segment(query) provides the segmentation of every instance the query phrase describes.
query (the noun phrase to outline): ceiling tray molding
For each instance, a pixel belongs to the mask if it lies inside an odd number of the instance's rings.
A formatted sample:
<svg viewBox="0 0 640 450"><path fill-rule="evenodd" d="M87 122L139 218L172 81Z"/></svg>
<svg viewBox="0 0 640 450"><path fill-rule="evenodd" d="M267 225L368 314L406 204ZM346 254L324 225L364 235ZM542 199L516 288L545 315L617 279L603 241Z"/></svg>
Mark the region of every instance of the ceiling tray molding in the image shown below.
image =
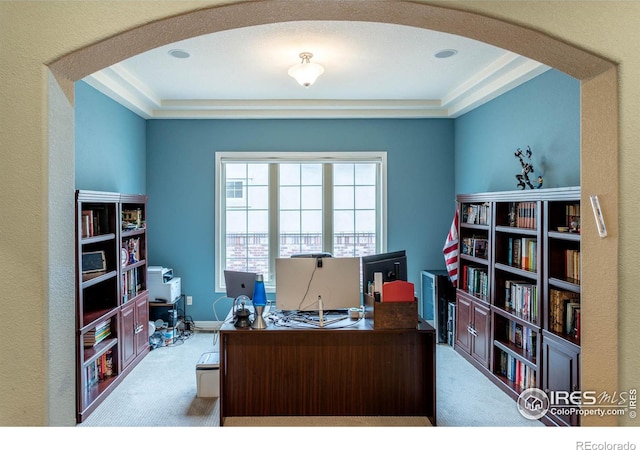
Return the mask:
<svg viewBox="0 0 640 450"><path fill-rule="evenodd" d="M546 71L550 67L514 54L509 53L447 93L442 99L404 100L298 100L283 99L263 100L192 100L186 99L162 100L143 83L117 64L87 77L83 80L102 93L145 119L206 119L287 118L455 118L489 101Z"/></svg>

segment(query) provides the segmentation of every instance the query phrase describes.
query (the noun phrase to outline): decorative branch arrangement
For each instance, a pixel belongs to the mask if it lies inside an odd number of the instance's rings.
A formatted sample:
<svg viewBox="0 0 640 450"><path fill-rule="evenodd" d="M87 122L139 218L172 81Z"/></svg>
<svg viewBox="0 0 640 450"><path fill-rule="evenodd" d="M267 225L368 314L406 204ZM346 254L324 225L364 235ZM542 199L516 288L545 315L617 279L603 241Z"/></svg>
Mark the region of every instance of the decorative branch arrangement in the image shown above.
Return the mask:
<svg viewBox="0 0 640 450"><path fill-rule="evenodd" d="M532 152L529 145L524 153L519 147L514 155L518 158L521 164L522 168L521 173L514 176L518 179L517 187L523 190L526 189L527 186L532 189L541 188L543 184L543 178L540 176L537 177L537 186L534 186L529 178L529 174L533 172L534 170L531 160ZM527 160L525 162L525 155Z"/></svg>

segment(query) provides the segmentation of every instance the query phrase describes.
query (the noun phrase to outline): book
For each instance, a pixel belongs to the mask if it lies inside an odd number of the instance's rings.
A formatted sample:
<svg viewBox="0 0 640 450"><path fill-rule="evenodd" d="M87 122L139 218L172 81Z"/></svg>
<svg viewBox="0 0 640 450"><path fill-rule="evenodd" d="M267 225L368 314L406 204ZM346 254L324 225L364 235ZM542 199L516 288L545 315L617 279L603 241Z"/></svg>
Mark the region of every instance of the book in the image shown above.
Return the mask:
<svg viewBox="0 0 640 450"><path fill-rule="evenodd" d="M81 221L82 221L81 225L82 233L80 237L85 238L93 236L93 216L92 211L88 210L83 210L81 214Z"/></svg>
<svg viewBox="0 0 640 450"><path fill-rule="evenodd" d="M486 259L487 257L487 246L488 242L487 239L479 238L473 238L473 255L474 257Z"/></svg>
<svg viewBox="0 0 640 450"><path fill-rule="evenodd" d="M574 336L574 328L575 324L574 320L575 316L575 310L580 308L580 303L576 302L572 302L568 301L565 307L565 314L564 333L570 336Z"/></svg>
<svg viewBox="0 0 640 450"><path fill-rule="evenodd" d="M580 279L580 250L567 249L565 252L565 277L568 281L572 282L579 283Z"/></svg>
<svg viewBox="0 0 640 450"><path fill-rule="evenodd" d="M523 348L523 329L522 325L518 324L515 324L514 334L514 338L513 343L519 348Z"/></svg>
<svg viewBox="0 0 640 450"><path fill-rule="evenodd" d="M549 329L555 333L560 334L566 334L571 335L567 331L571 324L572 323L567 324L567 308L570 303L575 303L579 306L579 302L580 294L572 292L555 289L549 289ZM575 305L571 307L575 309Z"/></svg>
<svg viewBox="0 0 640 450"><path fill-rule="evenodd" d="M99 343L111 334L111 330L110 325L111 319L108 319L100 323L92 330L83 335L83 339L84 347L90 347L94 346Z"/></svg>
<svg viewBox="0 0 640 450"><path fill-rule="evenodd" d="M472 224L476 223L477 207L477 205L469 205L468 209L467 210L467 218L466 222L470 224Z"/></svg>
<svg viewBox="0 0 640 450"><path fill-rule="evenodd" d="M510 238L513 239L512 246L512 263L511 265L516 267L520 267L522 255L521 257L521 242L522 242L521 238Z"/></svg>

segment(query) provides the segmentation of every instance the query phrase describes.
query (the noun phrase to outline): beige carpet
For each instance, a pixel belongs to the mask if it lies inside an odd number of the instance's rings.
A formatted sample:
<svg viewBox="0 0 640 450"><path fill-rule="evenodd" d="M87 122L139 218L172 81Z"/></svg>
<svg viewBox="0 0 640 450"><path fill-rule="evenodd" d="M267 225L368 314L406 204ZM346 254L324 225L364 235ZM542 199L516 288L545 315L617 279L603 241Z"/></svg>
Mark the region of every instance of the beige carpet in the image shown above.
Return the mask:
<svg viewBox="0 0 640 450"><path fill-rule="evenodd" d="M342 416L338 417L334 416L309 416L305 417L287 416L280 417L229 417L224 420L224 427L280 427L356 427L361 426L368 427L372 426L381 427L418 427L431 426L430 421L425 417L385 416Z"/></svg>

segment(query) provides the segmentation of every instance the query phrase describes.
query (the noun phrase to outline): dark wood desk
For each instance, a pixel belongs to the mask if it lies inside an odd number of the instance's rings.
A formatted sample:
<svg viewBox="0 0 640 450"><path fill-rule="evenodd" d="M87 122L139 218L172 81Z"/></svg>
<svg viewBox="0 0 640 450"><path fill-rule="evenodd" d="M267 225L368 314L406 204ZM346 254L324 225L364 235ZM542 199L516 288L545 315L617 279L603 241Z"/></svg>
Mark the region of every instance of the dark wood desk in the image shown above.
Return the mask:
<svg viewBox="0 0 640 450"><path fill-rule="evenodd" d="M370 320L363 320L354 328L312 328L296 329L270 326L265 330L237 329L232 324L225 324L220 331L220 414L222 427L225 417L251 416L427 416L434 426L436 422L436 338L434 328L420 319L417 329L373 329Z"/></svg>

